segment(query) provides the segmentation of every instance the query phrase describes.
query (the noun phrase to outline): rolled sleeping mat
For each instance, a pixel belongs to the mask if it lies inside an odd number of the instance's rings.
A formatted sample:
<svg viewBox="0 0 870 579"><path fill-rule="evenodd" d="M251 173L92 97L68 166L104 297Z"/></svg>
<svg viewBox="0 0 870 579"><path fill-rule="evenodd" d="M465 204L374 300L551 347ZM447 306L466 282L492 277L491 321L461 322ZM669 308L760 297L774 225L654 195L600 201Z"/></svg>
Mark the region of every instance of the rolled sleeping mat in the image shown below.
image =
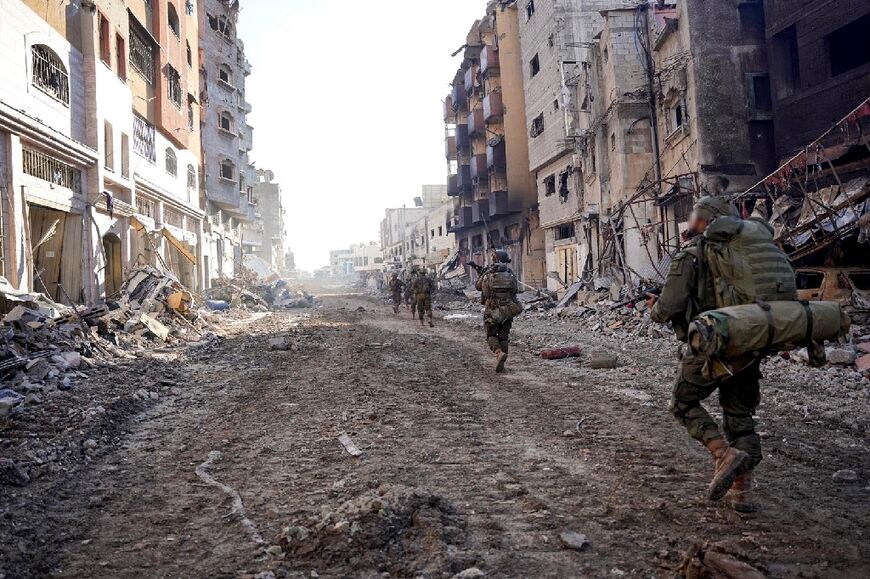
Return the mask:
<svg viewBox="0 0 870 579"><path fill-rule="evenodd" d="M834 341L847 335L851 324L850 319L841 306L834 302L774 301L723 308L703 313L690 324L688 336L689 346L695 354L708 357L728 359L755 352L790 350L814 342Z"/></svg>

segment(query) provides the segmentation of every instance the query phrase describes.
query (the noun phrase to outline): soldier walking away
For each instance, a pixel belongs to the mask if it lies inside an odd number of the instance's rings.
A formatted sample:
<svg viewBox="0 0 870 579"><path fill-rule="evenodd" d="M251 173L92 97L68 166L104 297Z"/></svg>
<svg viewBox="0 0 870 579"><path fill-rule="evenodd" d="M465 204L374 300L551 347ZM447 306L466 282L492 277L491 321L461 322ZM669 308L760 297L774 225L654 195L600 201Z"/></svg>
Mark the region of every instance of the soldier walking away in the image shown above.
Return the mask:
<svg viewBox="0 0 870 579"><path fill-rule="evenodd" d="M403 294L402 296L405 283L399 279L398 274L394 271L389 282L389 289L392 297L394 313L398 314L402 302Z"/></svg>
<svg viewBox="0 0 870 579"><path fill-rule="evenodd" d="M417 274L414 279L412 287L412 292L414 296L414 301L421 325L425 325L424 317L428 314L429 326L434 328L432 305L432 297L435 287L435 283L425 270L420 270Z"/></svg>
<svg viewBox="0 0 870 579"><path fill-rule="evenodd" d="M406 281L405 282L405 303L409 306L412 319L415 319L416 315L416 302L413 287L418 271L416 266L412 266L408 272Z"/></svg>
<svg viewBox="0 0 870 579"><path fill-rule="evenodd" d="M731 290L713 273L738 264L714 261L721 259L753 264L750 282L756 295L748 302L798 299L794 287L794 273L786 256L775 244L768 224L758 219L742 220L734 206L724 199L706 195L695 204L689 225L690 234L694 236L674 258L660 296L647 295L652 319L660 323L671 322L679 341L686 342L689 323L701 313L735 303L722 303L722 292ZM752 473L762 459L761 440L755 429L753 415L760 402L760 364L762 356L750 355L745 359L731 361L734 368L741 368L723 379L711 381L703 371L706 362L683 344L680 355L680 366L672 398L671 411L692 437L707 447L715 462L715 473L708 489L708 499L716 501L726 496L736 511L747 513L759 509L753 494ZM733 253L726 251L710 254L707 245L714 245L727 227L740 236ZM716 422L701 403L717 389L723 412L724 439Z"/></svg>
<svg viewBox="0 0 870 579"><path fill-rule="evenodd" d="M495 355L496 359L496 373L504 373L509 350L509 341L513 318L523 310L516 297L518 292L518 281L515 275L508 265L512 260L506 251L498 249L492 252L493 265L483 270L476 283L476 287L481 293L481 302L485 306L484 321L488 345Z"/></svg>

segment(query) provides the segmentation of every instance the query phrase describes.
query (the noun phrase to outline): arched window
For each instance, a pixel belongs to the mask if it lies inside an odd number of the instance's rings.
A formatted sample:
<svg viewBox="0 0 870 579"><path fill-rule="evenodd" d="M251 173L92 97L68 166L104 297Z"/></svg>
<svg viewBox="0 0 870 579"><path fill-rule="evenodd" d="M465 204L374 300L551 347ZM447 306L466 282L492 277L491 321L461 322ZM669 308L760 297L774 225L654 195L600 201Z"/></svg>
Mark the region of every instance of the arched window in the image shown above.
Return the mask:
<svg viewBox="0 0 870 579"><path fill-rule="evenodd" d="M234 127L235 125L233 116L227 111L224 111L219 114L219 128L230 133L234 133Z"/></svg>
<svg viewBox="0 0 870 579"><path fill-rule="evenodd" d="M235 166L232 161L228 159L224 159L220 165L220 177L225 180L234 181L235 179Z"/></svg>
<svg viewBox="0 0 870 579"><path fill-rule="evenodd" d="M42 91L69 106L69 79L67 71L63 63L54 51L44 45L34 45L31 50L32 58L32 84Z"/></svg>
<svg viewBox="0 0 870 579"><path fill-rule="evenodd" d="M191 193L197 189L197 177L196 170L193 165L188 165L187 170L187 181L188 201L190 201Z"/></svg>
<svg viewBox="0 0 870 579"><path fill-rule="evenodd" d="M186 48L187 62L188 66L192 68L193 64L192 54L192 50L189 42L186 43Z"/></svg>
<svg viewBox="0 0 870 579"><path fill-rule="evenodd" d="M166 161L166 172L173 176L177 176L177 158L175 153L173 149L167 148L165 153Z"/></svg>
<svg viewBox="0 0 870 579"><path fill-rule="evenodd" d="M233 86L233 77L232 70L229 66L225 64L220 64L218 72L219 80L229 86Z"/></svg>
<svg viewBox="0 0 870 579"><path fill-rule="evenodd" d="M175 35L176 37L180 38L180 26L179 17L176 9L172 3L168 3L167 19L169 27Z"/></svg>

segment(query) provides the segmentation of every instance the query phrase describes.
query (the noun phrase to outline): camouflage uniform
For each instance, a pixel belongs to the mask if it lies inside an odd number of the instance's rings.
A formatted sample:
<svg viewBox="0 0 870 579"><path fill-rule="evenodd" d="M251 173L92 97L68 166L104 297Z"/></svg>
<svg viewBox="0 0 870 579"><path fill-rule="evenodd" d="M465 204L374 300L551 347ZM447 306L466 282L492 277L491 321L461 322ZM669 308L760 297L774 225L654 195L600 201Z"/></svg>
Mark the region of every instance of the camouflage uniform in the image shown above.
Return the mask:
<svg viewBox="0 0 870 579"><path fill-rule="evenodd" d="M389 283L389 290L390 290L393 303L394 312L398 313L401 305L403 296L402 294L406 284L395 275L394 274Z"/></svg>
<svg viewBox="0 0 870 579"><path fill-rule="evenodd" d="M418 273L413 282L412 287L412 291L419 319L423 324L425 315L428 315L430 325L432 325L433 316L432 307L432 294L435 288L434 280L424 271Z"/></svg>
<svg viewBox="0 0 870 579"><path fill-rule="evenodd" d="M485 306L484 317L484 322L487 338L487 344L494 353L508 353L510 332L512 328L512 319L493 319L499 309L517 304L518 283L511 269L503 263L498 263L486 269L479 277L476 283L476 287L481 293L481 302ZM509 272L513 278L513 287L507 292L494 292L490 284L492 275L498 272Z"/></svg>
<svg viewBox="0 0 870 579"><path fill-rule="evenodd" d="M673 393L670 410L693 438L704 443L721 437L719 425L700 403L718 389L720 403L722 407L724 432L730 445L749 454L756 466L762 459L760 439L755 432L755 425L752 417L760 402L760 360L748 360L741 365L744 369L728 379L712 382L703 377L702 370L705 360L693 355L684 344L680 349L680 366ZM695 243L678 253L674 258L661 295L651 312L652 320L661 323L671 322L678 340L686 342L689 323L699 314L717 308L714 297L712 282L708 277L704 292L698 293L698 245Z"/></svg>

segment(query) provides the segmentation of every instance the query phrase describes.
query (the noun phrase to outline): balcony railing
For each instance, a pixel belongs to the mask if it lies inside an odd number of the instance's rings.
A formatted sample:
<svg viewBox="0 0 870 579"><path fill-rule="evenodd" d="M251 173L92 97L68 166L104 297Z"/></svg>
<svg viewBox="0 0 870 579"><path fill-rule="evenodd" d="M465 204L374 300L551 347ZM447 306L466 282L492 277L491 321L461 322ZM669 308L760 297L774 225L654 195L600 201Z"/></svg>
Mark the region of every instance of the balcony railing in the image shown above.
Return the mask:
<svg viewBox="0 0 870 579"><path fill-rule="evenodd" d="M448 95L445 99L444 104L444 122L446 123L455 118L454 103L452 95Z"/></svg>
<svg viewBox="0 0 870 579"><path fill-rule="evenodd" d="M457 176L457 183L460 194L466 194L471 192L472 188L471 167L467 165L459 165Z"/></svg>
<svg viewBox="0 0 870 579"><path fill-rule="evenodd" d="M511 213L509 203L509 195L507 191L495 191L489 193L489 207L490 217L495 217L507 215Z"/></svg>
<svg viewBox="0 0 870 579"><path fill-rule="evenodd" d="M494 145L488 145L486 156L487 167L495 172L503 173L506 169L506 147L504 141L501 141Z"/></svg>
<svg viewBox="0 0 870 579"><path fill-rule="evenodd" d="M456 146L458 151L467 151L470 147L471 144L468 127L466 123L456 124Z"/></svg>
<svg viewBox="0 0 870 579"><path fill-rule="evenodd" d="M464 86L466 93L471 93L474 89L477 84L476 78L477 70L475 66L471 65L464 73Z"/></svg>
<svg viewBox="0 0 870 579"><path fill-rule="evenodd" d="M456 136L448 136L445 140L445 155L448 160L454 160L458 158L458 153L456 145Z"/></svg>
<svg viewBox="0 0 870 579"><path fill-rule="evenodd" d="M472 207L461 207L456 211L457 220L457 224L460 230L461 229L470 227L474 224L473 220Z"/></svg>
<svg viewBox="0 0 870 579"><path fill-rule="evenodd" d="M453 87L452 96L451 96L455 110L459 111L463 111L467 110L467 104L468 96L466 91L464 85L460 83L456 83Z"/></svg>
<svg viewBox="0 0 870 579"><path fill-rule="evenodd" d="M472 179L476 179L480 181L487 181L489 176L488 172L486 154L479 154L472 156L470 168Z"/></svg>
<svg viewBox="0 0 870 579"><path fill-rule="evenodd" d="M22 148L23 165L22 169L24 173L59 186L67 188L78 194L82 193L82 175L80 170L37 150L28 148Z"/></svg>
<svg viewBox="0 0 870 579"><path fill-rule="evenodd" d="M471 136L477 136L485 134L485 125L483 109L481 108L477 108L468 113L468 131Z"/></svg>
<svg viewBox="0 0 870 579"><path fill-rule="evenodd" d="M498 53L493 46L485 46L480 55L481 63L481 73L485 75L490 73L499 69L499 57Z"/></svg>
<svg viewBox="0 0 870 579"><path fill-rule="evenodd" d="M501 91L495 91L486 95L483 102L484 120L487 122L493 121L502 118L504 113L502 95Z"/></svg>
<svg viewBox="0 0 870 579"><path fill-rule="evenodd" d="M447 190L448 196L454 197L462 195L458 184L458 175L454 174L448 176L448 192Z"/></svg>
<svg viewBox="0 0 870 579"><path fill-rule="evenodd" d="M485 222L490 217L489 202L487 199L484 199L473 202L472 207L472 220L474 224Z"/></svg>

